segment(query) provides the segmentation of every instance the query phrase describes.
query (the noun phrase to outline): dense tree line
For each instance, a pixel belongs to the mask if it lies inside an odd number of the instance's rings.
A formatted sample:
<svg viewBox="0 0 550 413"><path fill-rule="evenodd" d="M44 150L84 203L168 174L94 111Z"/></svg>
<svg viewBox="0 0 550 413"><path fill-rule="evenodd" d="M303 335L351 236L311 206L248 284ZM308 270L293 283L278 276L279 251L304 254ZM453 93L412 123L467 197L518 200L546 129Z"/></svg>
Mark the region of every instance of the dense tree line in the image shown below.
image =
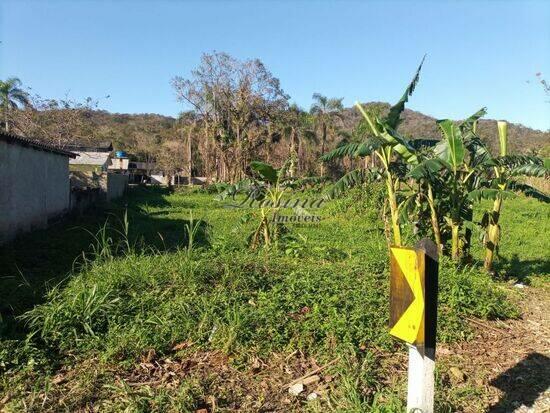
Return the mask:
<svg viewBox="0 0 550 413"><path fill-rule="evenodd" d="M153 114L113 114L99 109L100 102L90 98L81 103L70 99L47 99L25 91L18 79L9 79L0 84L3 113L2 122L5 130L48 142L61 147L74 143L94 145L101 142L112 141L115 147L127 150L140 160L155 161L167 174L206 176L211 180L238 181L250 172L247 168L253 159L280 165L290 159L289 174L298 176L319 175L336 176L358 167L358 160L350 158L326 163L319 162L320 156L340 145L365 140L370 132L356 109L343 107L341 98L326 97L318 93L313 94L311 107L307 110L290 103L290 98L283 90L278 79L257 59L241 61L223 53L204 54L199 65L188 77L175 76L171 83L184 110L177 118ZM548 157L550 142L550 133L511 124L509 130L511 150L518 153L533 153ZM434 118L411 110L405 109L398 131L407 138L441 139ZM499 146L494 120L480 120L477 132L490 148L495 149ZM363 106L377 116L385 116L391 105L382 102L370 102ZM365 167L375 159L364 159Z"/></svg>

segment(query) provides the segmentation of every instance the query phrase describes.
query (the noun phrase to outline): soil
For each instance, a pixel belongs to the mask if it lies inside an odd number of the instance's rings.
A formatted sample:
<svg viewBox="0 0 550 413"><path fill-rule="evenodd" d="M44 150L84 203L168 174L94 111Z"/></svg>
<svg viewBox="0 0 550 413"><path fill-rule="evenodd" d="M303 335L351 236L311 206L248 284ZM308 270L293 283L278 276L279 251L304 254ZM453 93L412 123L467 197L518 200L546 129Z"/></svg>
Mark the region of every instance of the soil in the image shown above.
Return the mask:
<svg viewBox="0 0 550 413"><path fill-rule="evenodd" d="M483 388L483 396L465 408L464 412L514 412L518 413L533 412L550 412L550 286L546 284L536 288L517 284L511 288L517 293L517 303L522 311L521 318L516 320L494 321L469 320L475 336L471 341L459 343L449 347L440 346L437 351L438 359L445 366L449 380L455 386Z"/></svg>

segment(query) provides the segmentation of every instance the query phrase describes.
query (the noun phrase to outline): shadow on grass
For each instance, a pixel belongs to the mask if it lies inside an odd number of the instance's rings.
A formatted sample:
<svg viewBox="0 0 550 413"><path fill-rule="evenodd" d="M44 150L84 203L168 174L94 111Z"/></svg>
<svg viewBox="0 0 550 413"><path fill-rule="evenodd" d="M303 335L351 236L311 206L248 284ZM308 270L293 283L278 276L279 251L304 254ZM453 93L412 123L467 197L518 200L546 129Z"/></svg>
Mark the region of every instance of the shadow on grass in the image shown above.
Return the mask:
<svg viewBox="0 0 550 413"><path fill-rule="evenodd" d="M497 413L513 411L523 405L527 407L532 407L539 396L547 390L550 385L550 358L538 353L531 353L517 364L503 373L493 380L490 384L504 392L503 397L494 405L489 410L489 412Z"/></svg>
<svg viewBox="0 0 550 413"><path fill-rule="evenodd" d="M526 260L521 260L517 254L513 254L510 259L500 256L497 262L495 262L495 272L509 278L511 277L516 278L520 281L526 280L529 276L550 274L550 259Z"/></svg>
<svg viewBox="0 0 550 413"><path fill-rule="evenodd" d="M103 208L91 209L82 216L69 218L47 229L35 231L20 237L8 244L0 246L0 338L22 338L26 333L25 327L18 321L17 317L43 301L48 290L54 286L65 282L71 274L77 274L85 256L89 259L93 259L94 246L98 243L98 233L102 227L106 228L105 234L116 243L124 238L124 215L127 211L128 223L128 241L138 253L150 254L159 251L172 251L188 245L188 229L195 227L194 246L208 247L210 227L205 221L163 217L148 214L146 205L158 207L170 207L170 203L163 197L170 192L165 188L134 188L129 191L128 196Z"/></svg>

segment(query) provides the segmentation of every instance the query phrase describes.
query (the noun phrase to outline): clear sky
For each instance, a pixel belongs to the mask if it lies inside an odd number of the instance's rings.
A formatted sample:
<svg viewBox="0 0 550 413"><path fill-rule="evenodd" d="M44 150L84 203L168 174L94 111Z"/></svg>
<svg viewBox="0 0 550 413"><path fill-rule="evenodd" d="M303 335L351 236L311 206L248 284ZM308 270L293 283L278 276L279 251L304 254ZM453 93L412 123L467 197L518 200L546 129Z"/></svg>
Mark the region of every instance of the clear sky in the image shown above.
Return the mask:
<svg viewBox="0 0 550 413"><path fill-rule="evenodd" d="M505 119L543 130L550 129L550 104L534 74L540 71L550 82L550 1L380 1L376 2L312 1L83 1L42 1L36 2L0 0L0 79L15 75L43 97L63 97L67 92L74 99L110 95L109 99L101 101L101 107L112 112L177 114L182 108L169 84L174 75L188 76L203 52L224 51L238 58L260 58L280 81L285 91L302 107L309 108L312 93L319 92L330 97L344 97L345 105L352 105L355 100L392 102L398 99L424 53L428 54L419 86L408 107L436 117L464 118L485 104L491 118Z"/></svg>

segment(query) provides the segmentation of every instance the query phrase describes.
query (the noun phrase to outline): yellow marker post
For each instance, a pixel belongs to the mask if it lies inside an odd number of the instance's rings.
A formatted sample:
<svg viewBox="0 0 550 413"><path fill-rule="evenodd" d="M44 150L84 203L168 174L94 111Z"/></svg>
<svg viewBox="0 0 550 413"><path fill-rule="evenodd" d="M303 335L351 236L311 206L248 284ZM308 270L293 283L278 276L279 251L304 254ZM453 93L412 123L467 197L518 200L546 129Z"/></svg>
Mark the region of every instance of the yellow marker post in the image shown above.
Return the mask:
<svg viewBox="0 0 550 413"><path fill-rule="evenodd" d="M424 254L414 249L399 247L391 247L392 267L392 308L395 312L392 317L393 325L390 330L390 334L410 344L418 344L424 342L424 313L425 307L423 287L424 275Z"/></svg>
<svg viewBox="0 0 550 413"><path fill-rule="evenodd" d="M433 413L436 326L437 320L437 308L438 250L434 243L428 240L422 240L416 248L400 247L390 247L390 334L395 337L404 341L409 344L409 360L407 412L414 411L428 413Z"/></svg>

